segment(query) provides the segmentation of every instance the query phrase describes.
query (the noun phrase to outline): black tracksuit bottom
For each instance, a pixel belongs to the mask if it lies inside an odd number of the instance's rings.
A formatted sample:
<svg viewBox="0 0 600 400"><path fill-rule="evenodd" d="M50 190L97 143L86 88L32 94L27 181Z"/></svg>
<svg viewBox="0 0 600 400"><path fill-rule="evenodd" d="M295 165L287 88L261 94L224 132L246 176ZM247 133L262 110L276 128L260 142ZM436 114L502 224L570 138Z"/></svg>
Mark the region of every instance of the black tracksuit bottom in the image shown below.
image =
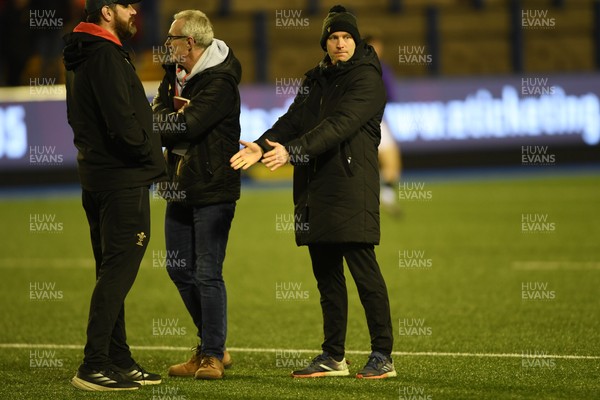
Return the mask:
<svg viewBox="0 0 600 400"><path fill-rule="evenodd" d="M82 201L90 228L92 246L96 267L96 282L91 299L87 331L87 340L84 351L84 365L91 369L100 370L111 364L127 369L134 363L126 338L124 311L124 300L135 280L150 237L150 216L149 191L147 187L138 187L119 190L96 192L83 190Z"/></svg>
<svg viewBox="0 0 600 400"><path fill-rule="evenodd" d="M393 343L393 336L389 300L386 285L376 259L373 245L367 244L341 243L343 244L317 244L309 245L309 249L314 273L319 291L324 323L324 341L321 348L330 355L340 357L344 355L348 307L347 291L344 273L343 260L345 259L351 274L356 284L361 302L365 311L371 342L371 350L390 356L392 351Z"/></svg>

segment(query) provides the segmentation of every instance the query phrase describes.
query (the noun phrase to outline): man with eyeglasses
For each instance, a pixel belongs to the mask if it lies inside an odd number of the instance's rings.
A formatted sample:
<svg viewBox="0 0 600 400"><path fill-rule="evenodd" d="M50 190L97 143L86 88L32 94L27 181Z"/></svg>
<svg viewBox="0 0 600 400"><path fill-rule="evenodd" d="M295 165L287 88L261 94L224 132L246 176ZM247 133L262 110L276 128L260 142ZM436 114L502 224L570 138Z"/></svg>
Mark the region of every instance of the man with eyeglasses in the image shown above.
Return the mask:
<svg viewBox="0 0 600 400"><path fill-rule="evenodd" d="M78 169L82 190L82 202L89 222L93 253L96 264L96 280L90 304L84 359L71 383L79 389L90 391L137 390L141 386L161 383L161 375L148 372L133 359L126 338L124 314L124 300L135 280L150 237L149 185L166 178L164 160L162 156L160 136L152 131L152 112L140 81L122 42L137 33L134 23L135 9L130 5L141 0L86 0L87 21L76 26L72 33L65 36L64 63L66 68L67 116L74 133L74 143L78 150Z"/></svg>
<svg viewBox="0 0 600 400"><path fill-rule="evenodd" d="M165 74L153 103L155 118L160 120L161 134L166 151L167 167L170 181L162 195L167 201L165 228L168 274L176 286L197 329L200 344L194 348L192 357L186 362L171 366L167 372L172 376L193 376L197 379L221 379L224 375L224 369L231 365L231 358L225 347L227 328L227 297L222 272L229 232L237 201L240 196L240 172L230 169L228 159L239 150L240 126L240 97L238 87L241 77L241 65L225 42L215 38L212 26L205 14L197 10L186 10L175 14L165 44L168 49L172 62L164 66Z"/></svg>

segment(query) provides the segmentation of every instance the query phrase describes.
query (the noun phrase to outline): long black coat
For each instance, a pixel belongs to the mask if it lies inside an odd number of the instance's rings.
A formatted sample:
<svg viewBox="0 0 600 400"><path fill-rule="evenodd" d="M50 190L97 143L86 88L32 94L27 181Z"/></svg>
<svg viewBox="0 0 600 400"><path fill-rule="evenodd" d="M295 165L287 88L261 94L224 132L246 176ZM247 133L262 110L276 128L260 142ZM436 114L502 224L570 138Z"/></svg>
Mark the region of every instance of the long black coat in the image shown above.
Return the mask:
<svg viewBox="0 0 600 400"><path fill-rule="evenodd" d="M270 149L265 139L282 143L291 155L291 161L294 165L294 192L296 239L298 245L322 243L361 243L378 244L380 239L378 146L381 134L380 125L385 103L385 91L381 76L381 67L373 47L359 43L353 57L347 62L341 62L334 66L328 65L327 58L316 67L308 72L301 88L289 110L266 132L256 142L266 151Z"/></svg>

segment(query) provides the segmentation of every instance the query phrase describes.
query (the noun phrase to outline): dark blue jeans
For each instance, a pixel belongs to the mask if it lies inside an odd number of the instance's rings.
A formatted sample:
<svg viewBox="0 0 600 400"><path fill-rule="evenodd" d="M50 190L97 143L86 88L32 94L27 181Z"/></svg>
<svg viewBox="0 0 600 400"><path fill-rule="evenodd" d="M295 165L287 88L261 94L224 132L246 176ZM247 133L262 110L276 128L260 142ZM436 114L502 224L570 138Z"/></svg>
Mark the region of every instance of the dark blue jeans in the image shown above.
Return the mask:
<svg viewBox="0 0 600 400"><path fill-rule="evenodd" d="M222 272L229 232L235 209L235 203L224 203L199 207L190 206L175 202L168 202L166 210L165 232L167 255L166 265L170 277L177 287L185 305L197 328L200 340L202 353L222 359L225 346L227 330L227 297Z"/></svg>

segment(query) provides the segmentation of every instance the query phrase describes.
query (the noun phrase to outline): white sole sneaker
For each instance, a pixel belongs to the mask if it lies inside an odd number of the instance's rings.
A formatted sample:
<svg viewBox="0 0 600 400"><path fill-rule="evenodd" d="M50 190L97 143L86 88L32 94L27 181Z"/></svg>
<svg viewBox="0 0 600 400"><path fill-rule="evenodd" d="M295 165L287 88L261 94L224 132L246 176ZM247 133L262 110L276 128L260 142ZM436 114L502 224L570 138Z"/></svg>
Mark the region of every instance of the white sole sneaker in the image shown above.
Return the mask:
<svg viewBox="0 0 600 400"><path fill-rule="evenodd" d="M76 376L74 376L71 381L71 384L75 387L82 390L89 391L120 391L137 390L141 387L137 383L136 386L126 387L111 387L95 384L91 382L87 381Z"/></svg>

